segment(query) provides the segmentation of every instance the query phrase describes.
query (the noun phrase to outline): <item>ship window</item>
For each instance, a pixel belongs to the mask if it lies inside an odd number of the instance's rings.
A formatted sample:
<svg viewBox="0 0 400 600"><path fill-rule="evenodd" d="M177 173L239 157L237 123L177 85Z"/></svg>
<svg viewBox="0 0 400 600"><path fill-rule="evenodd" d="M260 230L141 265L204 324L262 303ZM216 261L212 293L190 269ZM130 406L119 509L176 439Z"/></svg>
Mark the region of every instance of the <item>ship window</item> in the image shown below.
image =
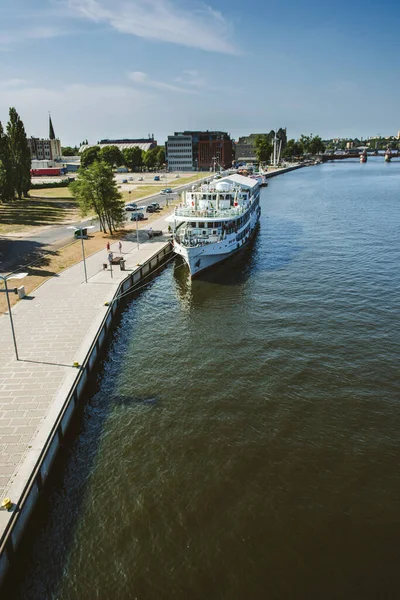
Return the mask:
<svg viewBox="0 0 400 600"><path fill-rule="evenodd" d="M191 222L190 225L193 229L194 228L196 227L196 222Z"/></svg>
<svg viewBox="0 0 400 600"><path fill-rule="evenodd" d="M207 235L207 231L203 230L202 233L205 237Z"/></svg>
<svg viewBox="0 0 400 600"><path fill-rule="evenodd" d="M210 223L207 223L207 227L210 229L214 228L213 227L213 223L212 222L208 222Z"/></svg>
<svg viewBox="0 0 400 600"><path fill-rule="evenodd" d="M214 234L212 235L214 235L218 234L217 233L216 229L215 231L214 229L212 233Z"/></svg>
<svg viewBox="0 0 400 600"><path fill-rule="evenodd" d="M199 222L198 228L199 227L200 229L204 228L204 222Z"/></svg>

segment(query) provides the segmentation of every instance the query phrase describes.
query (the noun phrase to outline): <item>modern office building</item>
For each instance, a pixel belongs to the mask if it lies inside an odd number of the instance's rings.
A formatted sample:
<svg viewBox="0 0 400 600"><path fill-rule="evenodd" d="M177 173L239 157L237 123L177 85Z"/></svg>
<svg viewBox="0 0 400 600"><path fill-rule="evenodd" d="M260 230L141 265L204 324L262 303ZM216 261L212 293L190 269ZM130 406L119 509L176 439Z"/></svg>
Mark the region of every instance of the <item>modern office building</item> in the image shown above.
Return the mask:
<svg viewBox="0 0 400 600"><path fill-rule="evenodd" d="M203 171L215 170L221 167L225 169L231 167L234 158L233 147L233 143L228 133L217 131L185 131L176 133L168 137L166 144L166 157L169 171L173 171L177 170L186 171L198 170Z"/></svg>
<svg viewBox="0 0 400 600"><path fill-rule="evenodd" d="M193 155L193 145L192 136L176 132L174 133L176 134L168 136L165 146L166 159L169 171L191 171L196 170Z"/></svg>

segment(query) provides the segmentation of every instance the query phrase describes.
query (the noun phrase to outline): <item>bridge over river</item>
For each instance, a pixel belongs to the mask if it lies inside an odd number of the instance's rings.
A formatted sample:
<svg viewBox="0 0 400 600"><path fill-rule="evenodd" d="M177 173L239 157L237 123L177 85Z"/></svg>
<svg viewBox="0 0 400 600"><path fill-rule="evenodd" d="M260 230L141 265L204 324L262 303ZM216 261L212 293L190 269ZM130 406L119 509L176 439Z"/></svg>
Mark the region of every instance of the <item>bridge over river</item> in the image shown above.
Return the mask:
<svg viewBox="0 0 400 600"><path fill-rule="evenodd" d="M359 158L362 152L356 152L358 153L335 154L325 154L319 157L323 162L327 162L337 160L351 159L355 159L359 160ZM376 156L380 157L384 160L384 154L378 154L368 153L368 156ZM400 158L400 152L391 154L391 159L396 158Z"/></svg>

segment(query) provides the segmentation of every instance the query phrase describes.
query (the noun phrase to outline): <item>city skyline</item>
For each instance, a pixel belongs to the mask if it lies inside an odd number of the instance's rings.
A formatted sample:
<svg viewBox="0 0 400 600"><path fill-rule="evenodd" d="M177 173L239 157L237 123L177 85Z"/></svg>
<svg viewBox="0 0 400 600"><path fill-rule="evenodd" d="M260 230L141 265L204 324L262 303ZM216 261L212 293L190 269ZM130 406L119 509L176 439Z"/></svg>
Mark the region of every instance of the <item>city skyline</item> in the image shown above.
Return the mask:
<svg viewBox="0 0 400 600"><path fill-rule="evenodd" d="M395 46L400 17L400 9L393 0L380 7L370 1L348 3L338 0L334 7L325 7L313 0L304 0L300 9L295 0L289 0L283 5L252 0L243 15L243 3L236 0L211 0L207 4L186 0L117 0L111 4L106 0L38 0L33 10L27 0L14 0L3 8L0 29L0 120L7 121L9 106L15 106L25 124L28 136L47 137L48 111L52 114L55 131L65 145L77 144L87 138L91 144L102 138L146 137L151 131L160 144L173 132L188 129L228 131L236 140L240 135L286 126L290 138L313 132L325 139L396 135L400 126L395 100L400 85L396 79L397 57L387 49Z"/></svg>

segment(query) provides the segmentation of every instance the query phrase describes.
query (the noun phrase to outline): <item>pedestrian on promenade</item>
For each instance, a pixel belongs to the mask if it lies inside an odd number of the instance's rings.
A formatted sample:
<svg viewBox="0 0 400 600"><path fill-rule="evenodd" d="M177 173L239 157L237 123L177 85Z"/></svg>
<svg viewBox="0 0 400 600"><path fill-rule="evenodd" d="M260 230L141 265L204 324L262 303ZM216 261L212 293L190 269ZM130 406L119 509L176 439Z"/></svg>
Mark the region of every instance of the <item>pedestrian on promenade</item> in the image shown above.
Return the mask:
<svg viewBox="0 0 400 600"><path fill-rule="evenodd" d="M108 240L106 246L107 251L110 251L110 243Z"/></svg>
<svg viewBox="0 0 400 600"><path fill-rule="evenodd" d="M152 227L150 227L148 233L149 239L152 239L153 232Z"/></svg>
<svg viewBox="0 0 400 600"><path fill-rule="evenodd" d="M113 258L113 253L110 251L108 255L108 260L111 266Z"/></svg>
<svg viewBox="0 0 400 600"><path fill-rule="evenodd" d="M120 255L122 252L122 244L120 240L118 244L119 251Z"/></svg>

